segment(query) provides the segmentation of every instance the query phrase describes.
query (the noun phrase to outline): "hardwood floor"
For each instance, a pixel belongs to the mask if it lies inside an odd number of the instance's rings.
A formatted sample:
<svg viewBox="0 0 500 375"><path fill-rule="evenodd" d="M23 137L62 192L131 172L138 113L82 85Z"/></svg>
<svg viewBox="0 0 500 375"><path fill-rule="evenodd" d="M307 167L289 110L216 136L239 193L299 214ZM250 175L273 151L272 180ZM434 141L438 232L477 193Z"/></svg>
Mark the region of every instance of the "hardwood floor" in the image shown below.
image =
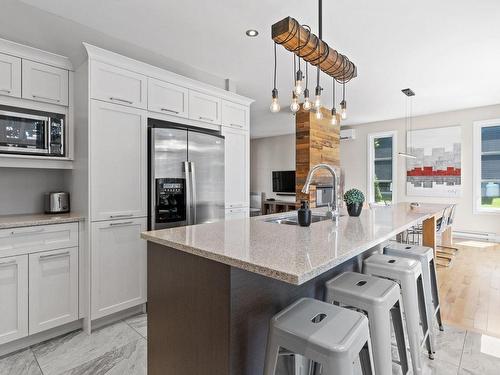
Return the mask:
<svg viewBox="0 0 500 375"><path fill-rule="evenodd" d="M457 239L454 244L459 250L451 266L447 268L438 267L438 275L442 316L445 323L448 324L498 337L500 337L500 244L476 241L463 240Z"/></svg>

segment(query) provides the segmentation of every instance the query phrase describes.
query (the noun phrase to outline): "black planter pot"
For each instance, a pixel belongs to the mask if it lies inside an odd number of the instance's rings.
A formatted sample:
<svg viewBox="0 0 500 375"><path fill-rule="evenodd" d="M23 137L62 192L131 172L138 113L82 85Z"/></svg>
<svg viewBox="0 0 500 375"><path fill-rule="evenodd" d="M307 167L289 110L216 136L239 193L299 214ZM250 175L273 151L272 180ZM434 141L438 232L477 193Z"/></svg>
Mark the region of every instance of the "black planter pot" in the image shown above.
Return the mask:
<svg viewBox="0 0 500 375"><path fill-rule="evenodd" d="M352 204L348 204L347 207L348 212L349 216L353 216L356 217L360 215L362 210L362 203L356 203Z"/></svg>

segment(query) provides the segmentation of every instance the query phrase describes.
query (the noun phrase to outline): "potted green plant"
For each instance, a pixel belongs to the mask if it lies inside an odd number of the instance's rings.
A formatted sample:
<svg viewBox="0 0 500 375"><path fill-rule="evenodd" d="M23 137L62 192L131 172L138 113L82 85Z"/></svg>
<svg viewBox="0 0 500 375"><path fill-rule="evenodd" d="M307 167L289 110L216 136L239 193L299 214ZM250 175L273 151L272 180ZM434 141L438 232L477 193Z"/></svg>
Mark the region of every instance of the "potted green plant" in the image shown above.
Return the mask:
<svg viewBox="0 0 500 375"><path fill-rule="evenodd" d="M348 212L350 216L359 216L362 210L362 207L365 199L364 195L360 190L356 189L351 189L344 193L343 197L347 207Z"/></svg>

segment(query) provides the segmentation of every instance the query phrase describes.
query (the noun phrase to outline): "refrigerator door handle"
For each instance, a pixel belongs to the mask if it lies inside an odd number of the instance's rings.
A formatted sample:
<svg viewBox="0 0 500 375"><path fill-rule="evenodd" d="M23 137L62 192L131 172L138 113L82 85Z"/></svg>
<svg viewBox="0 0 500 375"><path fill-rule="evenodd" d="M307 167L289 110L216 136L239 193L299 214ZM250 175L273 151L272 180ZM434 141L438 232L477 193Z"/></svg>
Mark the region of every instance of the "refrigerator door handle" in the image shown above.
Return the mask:
<svg viewBox="0 0 500 375"><path fill-rule="evenodd" d="M188 161L184 161L183 164L185 176L186 184L186 221L187 225L191 225L192 224L191 213L192 204L191 189L191 179L190 166Z"/></svg>
<svg viewBox="0 0 500 375"><path fill-rule="evenodd" d="M193 220L193 224L197 223L197 204L196 183L196 179L195 166L194 162L188 162L190 163L191 189L192 202L193 216L192 215Z"/></svg>

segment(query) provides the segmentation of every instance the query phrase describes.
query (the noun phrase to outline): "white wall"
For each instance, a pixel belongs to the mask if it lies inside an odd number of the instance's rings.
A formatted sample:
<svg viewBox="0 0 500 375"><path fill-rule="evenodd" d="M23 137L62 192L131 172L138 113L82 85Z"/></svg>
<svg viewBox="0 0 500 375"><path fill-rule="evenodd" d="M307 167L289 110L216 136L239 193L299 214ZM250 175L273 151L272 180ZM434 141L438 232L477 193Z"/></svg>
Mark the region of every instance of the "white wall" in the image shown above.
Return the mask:
<svg viewBox="0 0 500 375"><path fill-rule="evenodd" d="M278 196L272 192L272 171L287 170L295 170L295 134L289 134L280 136L252 139L250 147L250 165L251 169L250 182L250 191L258 193L265 192L268 198L275 198L280 200L295 201L295 196Z"/></svg>
<svg viewBox="0 0 500 375"><path fill-rule="evenodd" d="M60 170L13 168L0 168L0 215L31 213L38 213L43 212L44 208L43 193L53 191L68 190L67 178L68 172Z"/></svg>
<svg viewBox="0 0 500 375"><path fill-rule="evenodd" d="M500 105L490 106L436 114L416 117L413 121L413 128L417 129L458 125L462 125L462 196L456 199L448 198L421 197L407 196L405 180L405 160L399 157L397 161L397 202L409 201L430 202L440 203L445 202L453 202L458 204L456 215L456 230L462 230L500 233L500 215L490 214L473 214L473 172L472 149L473 121L500 118ZM405 145L405 128L404 119L398 119L353 126L356 130L356 139L351 141L341 141L341 165L345 169L346 181L346 189L355 187L367 193L367 134L392 130L397 130L398 151L404 151Z"/></svg>

